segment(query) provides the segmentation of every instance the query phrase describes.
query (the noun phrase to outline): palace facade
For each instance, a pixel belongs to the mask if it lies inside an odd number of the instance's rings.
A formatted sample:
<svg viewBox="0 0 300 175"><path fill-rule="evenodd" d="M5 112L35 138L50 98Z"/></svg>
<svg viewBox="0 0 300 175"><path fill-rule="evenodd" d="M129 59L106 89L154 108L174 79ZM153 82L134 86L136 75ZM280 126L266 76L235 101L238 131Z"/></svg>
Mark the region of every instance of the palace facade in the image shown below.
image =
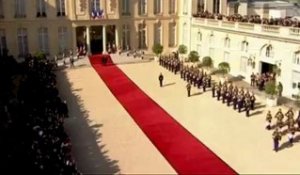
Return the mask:
<svg viewBox="0 0 300 175"><path fill-rule="evenodd" d="M265 18L270 17L270 7L259 10L257 5L253 5L254 1L214 0L71 0L0 0L0 55L5 48L16 57L22 57L27 54L42 51L50 56L68 54L70 49L74 51L79 47L83 48L90 54L106 52L113 47L125 49L141 49L151 54L154 43L161 43L164 47L164 52L168 53L177 49L179 43L187 46L189 51L195 50L199 52L200 57L210 56L214 61L214 66L223 61L230 62L231 74L243 76L248 82L251 73L262 73L270 71L275 66L281 70L277 80L283 83L283 95L290 97L299 93L300 85L300 28L289 25L271 25L261 22L244 22L228 20L225 16L237 13L243 15L259 15ZM215 14L223 15L223 19L199 17L194 15L205 11ZM293 7L295 15L299 12L298 8ZM277 6L273 4L272 8Z"/></svg>
<svg viewBox="0 0 300 175"><path fill-rule="evenodd" d="M74 50L78 47L84 47L90 53L98 53L105 52L112 47L121 48L140 49L151 51L153 43L160 43L164 45L165 51L174 50L177 46L177 27L178 19L177 10L179 1L175 0L71 0L0 0L0 33L1 41L0 43L1 51L6 47L12 55L17 57L21 57L29 53L34 53L38 51L42 51L50 55L59 55L69 51L70 49Z"/></svg>

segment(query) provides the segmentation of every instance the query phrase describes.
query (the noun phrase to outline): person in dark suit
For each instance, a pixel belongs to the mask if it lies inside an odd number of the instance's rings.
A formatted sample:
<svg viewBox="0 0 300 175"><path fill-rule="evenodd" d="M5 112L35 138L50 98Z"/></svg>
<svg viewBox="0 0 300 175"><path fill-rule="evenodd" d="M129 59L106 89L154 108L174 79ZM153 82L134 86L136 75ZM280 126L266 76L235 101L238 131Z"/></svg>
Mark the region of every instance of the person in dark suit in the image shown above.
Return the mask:
<svg viewBox="0 0 300 175"><path fill-rule="evenodd" d="M186 86L188 95L189 98L191 94L190 95L191 89L191 84L189 82Z"/></svg>
<svg viewBox="0 0 300 175"><path fill-rule="evenodd" d="M163 81L164 77L162 74L162 73L161 72L159 76L158 80L159 78L160 87L164 86L163 85Z"/></svg>

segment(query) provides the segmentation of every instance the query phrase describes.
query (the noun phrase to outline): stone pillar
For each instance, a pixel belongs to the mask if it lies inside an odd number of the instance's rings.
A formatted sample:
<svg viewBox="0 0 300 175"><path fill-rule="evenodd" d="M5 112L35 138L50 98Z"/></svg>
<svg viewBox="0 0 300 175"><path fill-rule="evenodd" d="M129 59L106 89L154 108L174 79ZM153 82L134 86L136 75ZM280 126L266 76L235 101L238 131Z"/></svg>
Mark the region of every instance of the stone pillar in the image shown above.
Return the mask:
<svg viewBox="0 0 300 175"><path fill-rule="evenodd" d="M115 25L115 43L117 50L119 47L119 38L118 25Z"/></svg>
<svg viewBox="0 0 300 175"><path fill-rule="evenodd" d="M87 54L91 54L90 38L90 26L86 26L86 37L87 49L86 47L87 51Z"/></svg>
<svg viewBox="0 0 300 175"><path fill-rule="evenodd" d="M106 37L106 25L101 26L103 27L102 32L102 37L103 41L102 39L103 43L103 53L107 53L107 51L106 44L107 46Z"/></svg>

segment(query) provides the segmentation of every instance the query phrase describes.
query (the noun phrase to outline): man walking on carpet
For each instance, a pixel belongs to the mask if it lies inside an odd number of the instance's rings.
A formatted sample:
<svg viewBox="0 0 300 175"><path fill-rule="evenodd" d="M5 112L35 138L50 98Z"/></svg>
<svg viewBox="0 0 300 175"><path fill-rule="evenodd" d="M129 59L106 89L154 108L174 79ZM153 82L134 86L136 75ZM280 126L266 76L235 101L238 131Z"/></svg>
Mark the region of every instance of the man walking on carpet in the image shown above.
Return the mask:
<svg viewBox="0 0 300 175"><path fill-rule="evenodd" d="M163 77L162 73L160 73L159 78L160 87L164 86L163 85L163 81L164 77Z"/></svg>

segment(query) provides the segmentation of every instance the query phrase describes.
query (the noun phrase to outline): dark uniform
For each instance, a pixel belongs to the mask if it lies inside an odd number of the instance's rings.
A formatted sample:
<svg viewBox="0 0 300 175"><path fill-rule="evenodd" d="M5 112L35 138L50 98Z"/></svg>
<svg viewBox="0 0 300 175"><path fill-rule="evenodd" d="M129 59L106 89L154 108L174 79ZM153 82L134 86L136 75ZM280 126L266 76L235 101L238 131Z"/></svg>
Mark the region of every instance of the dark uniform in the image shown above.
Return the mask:
<svg viewBox="0 0 300 175"><path fill-rule="evenodd" d="M215 95L216 85L214 84L212 84L212 96L214 99Z"/></svg>
<svg viewBox="0 0 300 175"><path fill-rule="evenodd" d="M191 84L189 82L186 86L188 95L189 98L190 96L191 88Z"/></svg>
<svg viewBox="0 0 300 175"><path fill-rule="evenodd" d="M230 105L232 98L232 94L228 91L226 94L227 106L231 106Z"/></svg>
<svg viewBox="0 0 300 175"><path fill-rule="evenodd" d="M283 125L283 120L284 116L280 108L279 110L276 114L275 117L277 120L277 126L280 127Z"/></svg>
<svg viewBox="0 0 300 175"><path fill-rule="evenodd" d="M273 133L273 139L274 147L274 151L276 151L277 153L279 146L279 142L281 139L281 135L280 130L279 132L277 127L276 129Z"/></svg>
<svg viewBox="0 0 300 175"><path fill-rule="evenodd" d="M163 85L163 80L164 78L162 74L160 72L159 79L160 87L164 86Z"/></svg>
<svg viewBox="0 0 300 175"><path fill-rule="evenodd" d="M219 101L220 100L221 92L221 86L219 84L217 87L217 92L216 90L217 94L217 100Z"/></svg>
<svg viewBox="0 0 300 175"><path fill-rule="evenodd" d="M255 86L255 78L256 78L254 73L252 73L250 77L251 79L251 86Z"/></svg>
<svg viewBox="0 0 300 175"><path fill-rule="evenodd" d="M249 117L250 116L249 111L250 113L251 105L250 100L248 97L245 101L245 105L246 117Z"/></svg>
<svg viewBox="0 0 300 175"><path fill-rule="evenodd" d="M243 106L243 100L241 95L239 95L237 101L238 108L238 112L241 112L241 110Z"/></svg>
<svg viewBox="0 0 300 175"><path fill-rule="evenodd" d="M237 99L237 94L234 94L232 98L233 105L233 109L236 110L237 103L238 97Z"/></svg>
<svg viewBox="0 0 300 175"><path fill-rule="evenodd" d="M266 118L266 123L267 121L266 125L266 129L269 130L271 129L271 124L272 118L271 111L268 111Z"/></svg>
<svg viewBox="0 0 300 175"><path fill-rule="evenodd" d="M254 110L254 107L256 99L254 94L253 93L250 97L251 109L252 110Z"/></svg>

